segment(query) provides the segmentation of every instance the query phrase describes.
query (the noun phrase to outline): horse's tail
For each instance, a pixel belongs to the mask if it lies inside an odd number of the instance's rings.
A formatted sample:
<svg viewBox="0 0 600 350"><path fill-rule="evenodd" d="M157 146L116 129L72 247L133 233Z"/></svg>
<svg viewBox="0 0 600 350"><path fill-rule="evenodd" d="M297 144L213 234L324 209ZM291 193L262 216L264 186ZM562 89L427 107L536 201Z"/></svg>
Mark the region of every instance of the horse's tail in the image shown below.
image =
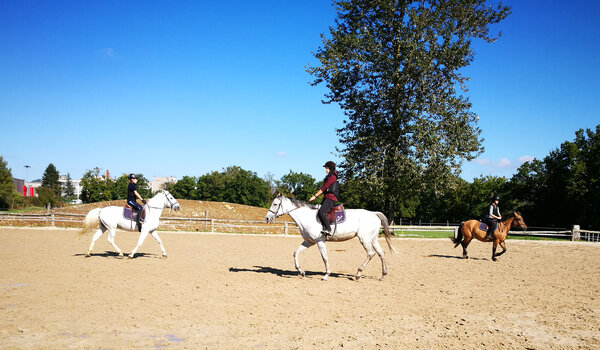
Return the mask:
<svg viewBox="0 0 600 350"><path fill-rule="evenodd" d="M84 220L84 224L83 228L79 233L79 235L82 235L91 230L99 225L99 220L100 222L99 216L101 209L102 208L95 208L90 211L86 216Z"/></svg>
<svg viewBox="0 0 600 350"><path fill-rule="evenodd" d="M463 237L462 229L464 224L464 222L461 222L458 228L457 232L456 237L452 237L451 239L455 245L454 247L456 248L462 241Z"/></svg>
<svg viewBox="0 0 600 350"><path fill-rule="evenodd" d="M396 253L398 252L393 246L391 243L391 230L390 230L387 218L384 214L380 212L376 212L376 214L379 218L384 228L384 230L385 238L391 253Z"/></svg>

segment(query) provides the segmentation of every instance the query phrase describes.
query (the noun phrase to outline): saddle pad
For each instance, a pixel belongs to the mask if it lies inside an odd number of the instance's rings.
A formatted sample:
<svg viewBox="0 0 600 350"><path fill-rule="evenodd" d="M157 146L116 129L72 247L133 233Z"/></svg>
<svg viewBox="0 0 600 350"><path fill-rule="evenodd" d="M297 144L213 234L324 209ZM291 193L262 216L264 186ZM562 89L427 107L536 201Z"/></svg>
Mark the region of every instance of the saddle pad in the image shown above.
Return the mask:
<svg viewBox="0 0 600 350"><path fill-rule="evenodd" d="M130 220L134 220L136 219L137 211L134 212L132 208L129 206L125 206L123 212L123 217L126 219ZM146 212L144 207L140 220L142 222L144 222Z"/></svg>
<svg viewBox="0 0 600 350"><path fill-rule="evenodd" d="M328 211L327 216L328 219L330 224L336 223L339 224L345 222L346 217L345 216L345 208L344 210L343 204L339 204L339 205L332 208ZM320 221L317 214L317 220L320 224Z"/></svg>
<svg viewBox="0 0 600 350"><path fill-rule="evenodd" d="M488 225L482 222L480 222L479 227L479 229L483 231L487 231L488 227Z"/></svg>

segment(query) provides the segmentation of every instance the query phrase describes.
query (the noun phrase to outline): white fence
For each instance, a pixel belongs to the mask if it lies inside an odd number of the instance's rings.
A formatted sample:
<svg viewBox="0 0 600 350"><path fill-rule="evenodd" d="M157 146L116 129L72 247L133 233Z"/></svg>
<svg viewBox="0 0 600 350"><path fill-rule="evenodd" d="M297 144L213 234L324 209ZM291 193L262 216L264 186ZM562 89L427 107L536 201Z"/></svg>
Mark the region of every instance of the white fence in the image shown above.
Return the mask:
<svg viewBox="0 0 600 350"><path fill-rule="evenodd" d="M263 221L217 219L205 218L166 217L161 217L161 230L190 231L217 232L231 232L277 234L300 234L297 225L293 222L275 222L269 225ZM45 214L9 213L0 213L0 225L24 225L75 227L81 227L85 214L77 214L54 212ZM510 232L509 236L556 238L576 241L581 240L593 242L600 242L600 231L581 230L577 224L571 230L553 231L522 231ZM437 226L427 225L422 226L412 225L391 225L390 227L395 236L402 237L427 237L417 233L425 231L447 231L456 237L457 225L441 225Z"/></svg>

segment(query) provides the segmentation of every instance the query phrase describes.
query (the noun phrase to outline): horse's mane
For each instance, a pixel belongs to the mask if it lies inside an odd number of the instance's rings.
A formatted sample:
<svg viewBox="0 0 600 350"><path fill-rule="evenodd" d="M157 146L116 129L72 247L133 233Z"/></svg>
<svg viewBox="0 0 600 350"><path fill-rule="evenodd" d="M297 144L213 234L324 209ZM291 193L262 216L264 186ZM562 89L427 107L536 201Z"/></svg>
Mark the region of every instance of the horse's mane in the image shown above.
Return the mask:
<svg viewBox="0 0 600 350"><path fill-rule="evenodd" d="M296 199L295 198L287 197L292 203L294 206L299 207L307 207L311 209L318 209L319 207L319 205L307 203L307 202Z"/></svg>

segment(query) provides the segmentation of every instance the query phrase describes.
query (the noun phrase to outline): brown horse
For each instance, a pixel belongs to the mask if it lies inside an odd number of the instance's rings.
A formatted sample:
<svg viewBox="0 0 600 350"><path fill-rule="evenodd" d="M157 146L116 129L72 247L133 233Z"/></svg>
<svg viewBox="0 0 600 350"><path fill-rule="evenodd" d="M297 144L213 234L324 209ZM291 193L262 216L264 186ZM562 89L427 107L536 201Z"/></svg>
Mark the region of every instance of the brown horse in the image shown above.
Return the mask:
<svg viewBox="0 0 600 350"><path fill-rule="evenodd" d="M456 248L460 243L463 248L463 257L468 258L467 252L466 248L474 237L483 242L488 242L493 241L492 256L492 260L496 262L496 256L500 256L506 252L505 240L511 228L516 227L520 227L526 229L527 227L520 213L514 211L511 212L499 223L497 228L493 235L493 240L486 239L486 231L479 229L480 220L471 220L461 223L458 230L456 238L451 238ZM499 244L503 249L500 253L496 254L496 249Z"/></svg>

